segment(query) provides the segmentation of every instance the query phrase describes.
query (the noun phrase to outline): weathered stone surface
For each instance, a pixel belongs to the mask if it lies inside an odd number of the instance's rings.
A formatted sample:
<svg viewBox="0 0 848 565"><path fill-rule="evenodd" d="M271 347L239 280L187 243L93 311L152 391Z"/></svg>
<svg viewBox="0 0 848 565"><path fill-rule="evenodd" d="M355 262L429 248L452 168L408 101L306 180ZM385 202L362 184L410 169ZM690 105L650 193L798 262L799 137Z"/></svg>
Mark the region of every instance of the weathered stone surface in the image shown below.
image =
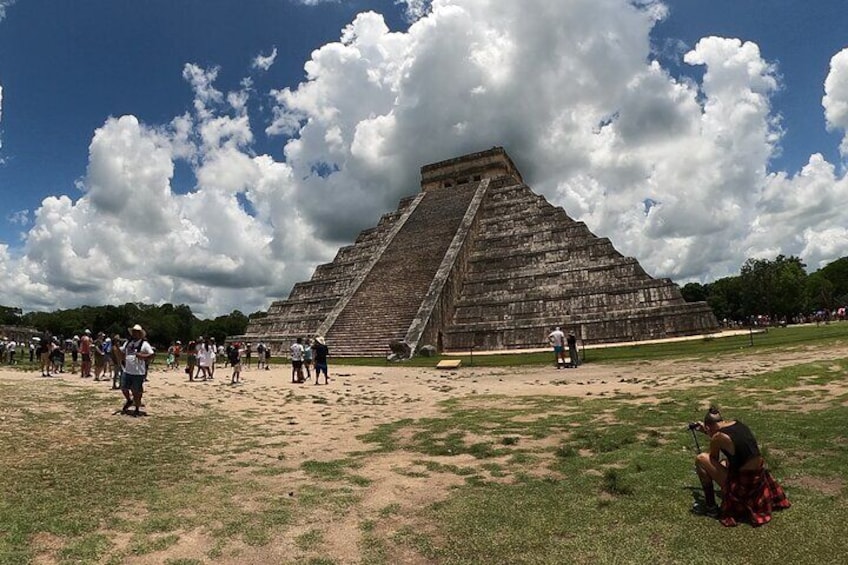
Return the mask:
<svg viewBox="0 0 848 565"><path fill-rule="evenodd" d="M406 342L398 340L391 340L388 345L392 355L393 355L398 359L406 359L411 357L412 351L410 347Z"/></svg>
<svg viewBox="0 0 848 565"><path fill-rule="evenodd" d="M274 350L286 349L296 336L325 335L334 356L387 355L390 342L404 345L406 349L392 352L405 358L422 343L435 344L436 350L489 350L543 346L553 325L570 329L586 342L626 341L706 333L718 327L714 315L705 303L685 303L677 286L667 279L655 279L647 275L635 259L620 255L608 239L595 236L582 222L575 221L526 186L514 164L501 147L422 167L422 193L402 200L396 212L384 215L377 227L362 231L354 244L340 249L333 263L318 266L311 281L296 284L287 300L274 302L266 315L251 319L246 335L238 338L269 343Z"/></svg>
<svg viewBox="0 0 848 565"><path fill-rule="evenodd" d="M424 357L434 357L437 353L437 348L432 345L425 345L419 348L419 354Z"/></svg>

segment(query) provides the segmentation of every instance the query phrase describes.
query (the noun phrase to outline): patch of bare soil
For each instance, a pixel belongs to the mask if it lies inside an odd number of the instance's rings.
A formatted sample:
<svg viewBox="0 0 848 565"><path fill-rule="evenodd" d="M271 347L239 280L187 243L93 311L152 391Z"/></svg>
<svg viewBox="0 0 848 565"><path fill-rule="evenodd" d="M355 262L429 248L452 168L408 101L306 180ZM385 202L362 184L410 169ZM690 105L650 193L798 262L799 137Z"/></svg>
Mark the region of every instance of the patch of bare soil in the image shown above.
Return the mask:
<svg viewBox="0 0 848 565"><path fill-rule="evenodd" d="M534 367L532 378L517 369L467 367L449 373L400 365L381 367L330 367L330 385L291 384L289 368L279 367L269 371L243 370L243 383L231 386L227 369L219 366L214 380L190 383L182 372L152 372L145 397L149 418L140 421L103 414L103 425L145 426L145 421L165 414L191 420L193 415L211 409L236 416L243 423L244 449L236 451L216 450L203 454L207 472L253 481L260 486L257 496L299 498L302 491L316 486L328 489L328 500L346 491L355 499L311 508L292 505L297 511L284 534L264 545L250 546L235 539L214 561L218 563L275 563L324 558L339 563L361 563L367 556L369 536L379 535L384 541L407 528L422 532L428 525L414 522L417 511L450 496L452 488L465 483L464 475L437 466L469 467L488 480L510 480L491 472L492 466L504 462L507 458L479 460L467 455L439 458L401 450L369 455L360 468L344 468L344 472L363 479L355 484L312 476L301 467L307 461L335 462L377 448L361 438L382 424L443 416L442 400L463 399L463 407L519 409L528 406L521 398L552 397L622 396L622 401L655 404L662 392L730 380L740 381L768 371L814 361L831 362L848 357L848 346L822 348L802 347L761 355L723 356L718 364L710 360L673 360L612 365L584 365L575 370L559 371L552 367ZM207 559L217 540L202 530L178 531L179 541L164 550L128 560L132 563L161 563L169 559ZM569 433L565 430L542 440L519 437L519 444L536 446L540 473L549 473L546 464L554 458L553 449ZM419 564L427 561L403 544L386 548L389 562ZM109 384L69 378L62 380L75 387L97 388L120 408L121 395L109 389ZM795 483L831 494L845 487L841 482L804 478ZM0 382L37 381L37 374L0 370ZM809 385L824 397L846 395L848 385L842 383L825 386ZM55 555L56 540L35 538L40 556ZM261 511L261 504L251 497L235 500L246 510ZM394 437L400 446L411 443L413 431L401 428ZM321 534L316 548L304 543L301 537L317 529ZM500 437L473 436L472 441L490 441L501 449ZM531 422L546 415L542 412L515 420ZM615 423L611 414L599 414L599 421ZM57 435L54 441L74 441Z"/></svg>
<svg viewBox="0 0 848 565"><path fill-rule="evenodd" d="M784 482L788 487L796 486L821 493L827 496L836 496L840 494L845 486L845 480L838 478L825 478L809 475L806 475L795 478L785 479Z"/></svg>

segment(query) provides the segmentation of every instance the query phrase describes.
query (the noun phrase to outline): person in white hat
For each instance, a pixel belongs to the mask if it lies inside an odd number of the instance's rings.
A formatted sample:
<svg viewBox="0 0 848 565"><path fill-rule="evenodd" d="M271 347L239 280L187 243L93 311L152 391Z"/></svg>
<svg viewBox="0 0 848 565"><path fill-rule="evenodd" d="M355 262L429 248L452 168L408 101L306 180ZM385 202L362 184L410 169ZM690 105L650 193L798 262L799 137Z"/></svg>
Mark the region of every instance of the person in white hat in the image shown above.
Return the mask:
<svg viewBox="0 0 848 565"><path fill-rule="evenodd" d="M143 415L140 411L143 393L143 383L147 374L147 360L153 356L154 350L146 339L146 333L140 325L136 324L130 329L131 339L126 342L121 349L124 362L124 371L122 379L122 392L126 400L125 404L121 412L125 414L129 413L129 408L134 405L133 416Z"/></svg>
<svg viewBox="0 0 848 565"><path fill-rule="evenodd" d="M89 329L85 329L83 335L80 340L79 351L81 358L81 378L86 378L91 377L91 369L92 365L91 360L91 345L92 347L91 332Z"/></svg>

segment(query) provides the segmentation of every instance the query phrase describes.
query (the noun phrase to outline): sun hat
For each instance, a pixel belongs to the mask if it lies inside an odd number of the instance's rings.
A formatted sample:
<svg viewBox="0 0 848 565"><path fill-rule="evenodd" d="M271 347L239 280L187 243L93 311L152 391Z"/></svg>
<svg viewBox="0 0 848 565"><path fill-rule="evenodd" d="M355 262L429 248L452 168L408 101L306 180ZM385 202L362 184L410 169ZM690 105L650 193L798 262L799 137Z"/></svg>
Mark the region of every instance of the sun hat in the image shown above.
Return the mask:
<svg viewBox="0 0 848 565"><path fill-rule="evenodd" d="M323 336L316 336L315 339L315 341L322 345L325 345L325 340Z"/></svg>

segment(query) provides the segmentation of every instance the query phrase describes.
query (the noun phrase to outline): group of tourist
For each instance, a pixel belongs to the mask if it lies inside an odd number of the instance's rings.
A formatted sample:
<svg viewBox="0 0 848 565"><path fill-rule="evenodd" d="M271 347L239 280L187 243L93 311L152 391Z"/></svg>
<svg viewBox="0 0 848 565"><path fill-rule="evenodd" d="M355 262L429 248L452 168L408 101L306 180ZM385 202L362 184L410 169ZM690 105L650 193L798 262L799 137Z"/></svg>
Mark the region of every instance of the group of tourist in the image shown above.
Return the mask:
<svg viewBox="0 0 848 565"><path fill-rule="evenodd" d="M120 413L130 414L130 408L134 408L131 415L138 416L142 405L143 383L147 380L148 368L156 352L146 339L146 331L137 324L127 330L127 338L115 333L111 338L101 331L94 336L88 328L80 335L64 340L46 333L41 337L33 338L31 348L31 360L38 359L42 377L52 377L65 372L66 356L70 356L71 362L70 372L75 375L78 366L80 378L91 378L96 381L111 380L113 389L120 389L126 401Z"/></svg>
<svg viewBox="0 0 848 565"><path fill-rule="evenodd" d="M6 338L4 335L0 341L0 363L12 365L16 364L18 360L16 357L19 345L14 338ZM21 348L25 347L25 344L20 344ZM31 359L32 361L32 354Z"/></svg>
<svg viewBox="0 0 848 565"><path fill-rule="evenodd" d="M316 336L315 340L299 338L298 336L290 348L290 355L292 366L292 383L303 383L311 381L311 373L313 366L315 373L315 385L319 385L320 375L323 371L325 384L329 384L327 360L329 354L329 350L322 336ZM304 369L307 374L304 376Z"/></svg>
<svg viewBox="0 0 848 565"><path fill-rule="evenodd" d="M580 360L577 348L577 339L573 331L570 331L567 336L560 327L556 327L548 336L548 340L554 350L555 362L557 369L572 368L577 368L580 364ZM566 364L565 355L566 345L568 349L569 360Z"/></svg>
<svg viewBox="0 0 848 565"><path fill-rule="evenodd" d="M180 370L183 354L186 358L185 372L189 377L189 381L214 379L214 375L216 364L220 363L234 367L243 364L250 368L252 363L253 347L251 343L237 342L226 345L217 345L214 337L201 337L190 341L184 348L181 341L175 341L168 347L166 365L167 370ZM260 343L256 346L257 362L257 368L270 369L271 350L264 343Z"/></svg>

